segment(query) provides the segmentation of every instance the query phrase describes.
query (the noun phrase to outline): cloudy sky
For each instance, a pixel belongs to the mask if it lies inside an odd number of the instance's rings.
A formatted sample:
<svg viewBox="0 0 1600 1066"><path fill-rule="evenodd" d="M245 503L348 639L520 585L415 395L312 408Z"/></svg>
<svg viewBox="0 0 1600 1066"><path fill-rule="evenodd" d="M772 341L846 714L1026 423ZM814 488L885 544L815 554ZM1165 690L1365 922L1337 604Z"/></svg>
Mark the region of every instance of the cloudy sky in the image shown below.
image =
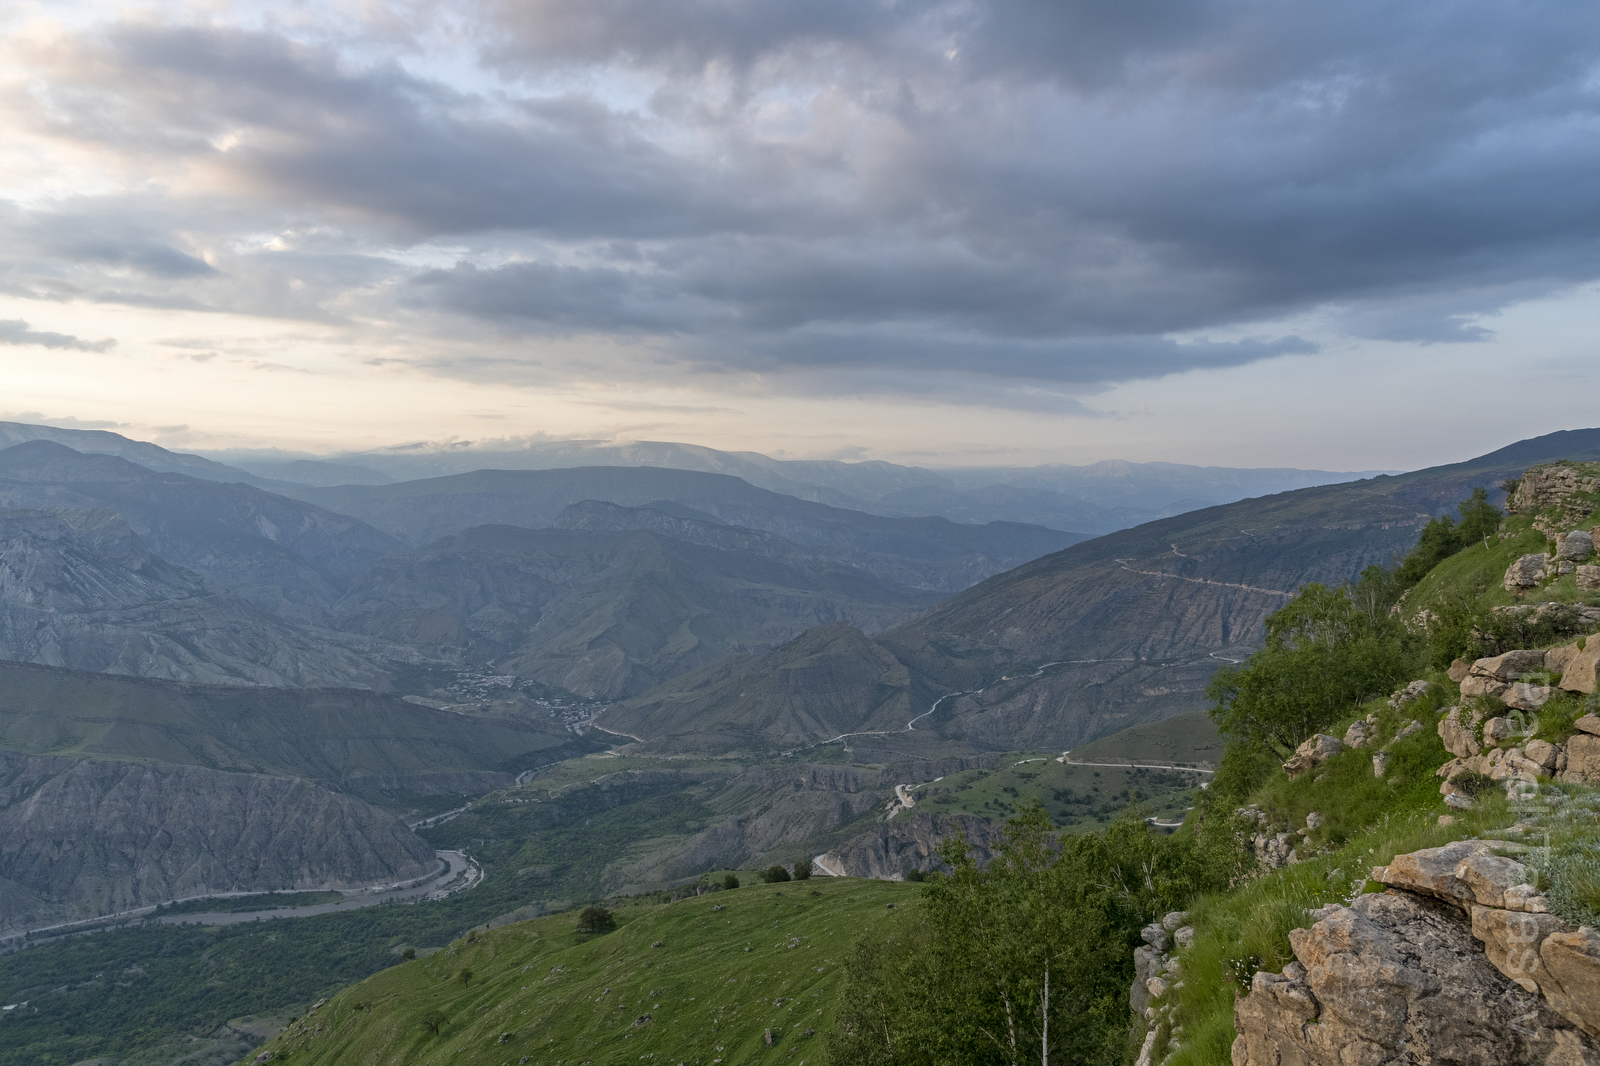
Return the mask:
<svg viewBox="0 0 1600 1066"><path fill-rule="evenodd" d="M1580 0L1310 3L1216 0L326 0L313 3L23 3L0 7L0 417L105 426L188 450L272 445L321 452L408 441L573 436L681 440L792 457L870 457L934 464L1131 459L1355 469L1445 462L1549 430L1600 424L1600 5Z"/></svg>

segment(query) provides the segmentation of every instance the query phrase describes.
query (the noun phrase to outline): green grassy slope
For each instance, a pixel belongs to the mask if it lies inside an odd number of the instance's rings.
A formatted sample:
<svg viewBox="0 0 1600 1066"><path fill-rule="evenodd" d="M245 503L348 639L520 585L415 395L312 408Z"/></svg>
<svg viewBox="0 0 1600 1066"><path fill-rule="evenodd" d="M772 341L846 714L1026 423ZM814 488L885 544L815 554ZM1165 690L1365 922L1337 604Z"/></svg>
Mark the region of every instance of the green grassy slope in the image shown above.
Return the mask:
<svg viewBox="0 0 1600 1066"><path fill-rule="evenodd" d="M747 1062L761 1056L820 1061L822 1034L832 1025L845 956L862 933L917 897L918 886L842 879L751 886L618 913L619 929L600 936L577 935L572 915L557 915L505 926L427 957L398 965L338 994L262 1049L295 1066L373 1064L495 1064L518 1061L589 1063ZM438 1010L445 1018L437 1036L423 1025L427 1013ZM764 1045L770 1029L775 1048Z"/></svg>

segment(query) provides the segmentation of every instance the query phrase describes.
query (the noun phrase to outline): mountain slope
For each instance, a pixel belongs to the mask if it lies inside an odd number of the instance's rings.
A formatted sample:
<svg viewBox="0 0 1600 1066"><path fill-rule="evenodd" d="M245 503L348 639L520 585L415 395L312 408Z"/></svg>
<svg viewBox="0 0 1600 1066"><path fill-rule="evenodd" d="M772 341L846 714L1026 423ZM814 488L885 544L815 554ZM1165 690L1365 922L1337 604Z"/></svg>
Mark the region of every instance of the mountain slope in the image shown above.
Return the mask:
<svg viewBox="0 0 1600 1066"><path fill-rule="evenodd" d="M559 721L535 714L472 714L437 709L359 689L276 689L196 685L64 670L13 662L0 662L0 748L27 753L156 761L225 770L308 778L365 794L388 790L420 792L467 790L469 780L482 779L473 792L509 782L511 773L585 750L585 744Z"/></svg>
<svg viewBox="0 0 1600 1066"><path fill-rule="evenodd" d="M546 528L570 505L592 500L629 507L658 506L663 500L698 512L701 519L773 533L803 547L828 550L834 558L901 585L947 593L1084 538L1080 535L1009 522L970 527L939 518L888 518L802 500L761 489L731 476L650 468L596 467L543 471L488 470L390 485L299 489L296 497L362 520L415 546L482 524Z"/></svg>
<svg viewBox="0 0 1600 1066"><path fill-rule="evenodd" d="M1200 708L1208 676L1222 658L1239 658L1260 633L1263 620L1306 582L1342 582L1372 563L1387 564L1412 546L1423 524L1482 485L1491 486L1541 460L1600 457L1600 429L1532 439L1462 463L1342 485L1315 487L1198 511L1097 538L997 575L873 640L876 646L907 670L909 691L928 691L912 714L927 710L937 695L950 695L915 731L853 740L859 755L891 744L898 750L958 740L981 750L1068 747L1129 726ZM678 683L616 705L599 722L665 746L686 744L686 733L727 734L727 699L721 680L704 674L693 689ZM768 655L766 665L741 664L745 692L773 693L742 705L743 733L762 733L773 722L798 719L792 696L777 680L792 650L783 647ZM831 708L848 699L848 691L825 685L800 697L806 707ZM871 698L860 701L862 721L878 703ZM658 725L652 715L670 707Z"/></svg>
<svg viewBox="0 0 1600 1066"><path fill-rule="evenodd" d="M601 699L620 698L733 652L763 651L823 622L843 621L875 631L913 616L937 595L896 586L769 534L686 518L651 509L627 509L590 501L557 515L558 528L532 530L506 526L477 527L412 552L393 555L357 580L338 610L340 627L394 641L463 649L498 669Z"/></svg>
<svg viewBox="0 0 1600 1066"><path fill-rule="evenodd" d="M0 751L0 928L34 928L54 921L98 917L178 898L229 892L355 886L417 878L435 868L434 851L392 814L302 780L217 771L191 766L37 756Z"/></svg>
<svg viewBox="0 0 1600 1066"><path fill-rule="evenodd" d="M325 639L270 617L214 584L151 554L119 515L109 511L29 511L0 509L0 657L78 669L191 681L253 685L352 684L386 686L389 674L367 657L341 645L355 642L353 638Z"/></svg>
<svg viewBox="0 0 1600 1066"><path fill-rule="evenodd" d="M0 506L20 508L63 507L112 510L122 515L151 551L168 561L209 577L266 611L297 620L319 620L345 581L400 545L392 538L350 517L246 485L218 483L174 473L158 473L116 456L82 454L56 443L39 440L0 450Z"/></svg>

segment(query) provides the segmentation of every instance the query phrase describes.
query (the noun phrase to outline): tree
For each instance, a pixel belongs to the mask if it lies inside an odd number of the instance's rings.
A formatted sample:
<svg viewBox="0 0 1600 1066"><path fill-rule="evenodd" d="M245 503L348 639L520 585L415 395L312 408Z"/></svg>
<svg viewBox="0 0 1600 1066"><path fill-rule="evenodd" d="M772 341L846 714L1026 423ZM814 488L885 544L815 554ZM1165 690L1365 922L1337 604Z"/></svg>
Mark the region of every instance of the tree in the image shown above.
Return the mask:
<svg viewBox="0 0 1600 1066"><path fill-rule="evenodd" d="M1223 733L1287 757L1300 742L1344 715L1352 705L1367 697L1389 693L1417 666L1416 640L1395 617L1362 609L1351 586L1332 588L1308 583L1292 601L1267 619L1264 645L1242 665L1219 669L1208 687L1212 717Z"/></svg>
<svg viewBox="0 0 1600 1066"><path fill-rule="evenodd" d="M462 968L457 971L456 977L463 986L469 986L474 976L474 972L469 968Z"/></svg>
<svg viewBox="0 0 1600 1066"><path fill-rule="evenodd" d="M401 953L402 960L407 961L411 961L415 959L417 954L415 948L408 946Z"/></svg>
<svg viewBox="0 0 1600 1066"><path fill-rule="evenodd" d="M740 887L740 879L733 873L729 872L724 876L722 884L725 890L732 890Z"/></svg>
<svg viewBox="0 0 1600 1066"><path fill-rule="evenodd" d="M773 865L766 870L763 876L765 882L769 884L776 883L785 883L791 880L790 875L783 865Z"/></svg>
<svg viewBox="0 0 1600 1066"><path fill-rule="evenodd" d="M1396 571L1396 582L1404 589L1415 585L1443 560L1471 545L1486 541L1489 536L1497 532L1503 513L1489 502L1486 488L1480 487L1473 490L1469 498L1457 505L1459 524L1447 515L1433 519L1424 528L1417 546Z"/></svg>
<svg viewBox="0 0 1600 1066"><path fill-rule="evenodd" d="M793 864L793 876L794 880L805 880L811 878L813 874L813 868L811 862L807 859L800 859Z"/></svg>
<svg viewBox="0 0 1600 1066"><path fill-rule="evenodd" d="M440 1033L448 1018L441 1009L435 1008L429 1010L422 1016L421 1023L425 1029L436 1036Z"/></svg>
<svg viewBox="0 0 1600 1066"><path fill-rule="evenodd" d="M611 912L602 906L591 906L586 908L580 913L576 929L581 933L601 934L614 930L617 924L615 918Z"/></svg>

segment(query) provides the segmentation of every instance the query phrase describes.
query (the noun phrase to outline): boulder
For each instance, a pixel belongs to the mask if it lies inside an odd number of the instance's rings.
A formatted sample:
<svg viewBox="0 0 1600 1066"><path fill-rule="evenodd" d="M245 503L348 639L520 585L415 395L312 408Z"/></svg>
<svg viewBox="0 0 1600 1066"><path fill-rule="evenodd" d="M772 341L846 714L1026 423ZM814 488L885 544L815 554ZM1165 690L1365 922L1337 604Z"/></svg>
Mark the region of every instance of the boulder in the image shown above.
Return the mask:
<svg viewBox="0 0 1600 1066"><path fill-rule="evenodd" d="M1565 748L1566 766L1558 772L1557 779L1563 782L1596 785L1600 785L1600 738L1586 733L1575 733L1569 739Z"/></svg>
<svg viewBox="0 0 1600 1066"><path fill-rule="evenodd" d="M1573 723L1576 731L1594 736L1600 736L1600 716L1589 714L1579 718Z"/></svg>
<svg viewBox="0 0 1600 1066"><path fill-rule="evenodd" d="M1192 948L1195 938L1195 930L1193 926L1186 925L1174 931L1174 939L1178 949L1187 951Z"/></svg>
<svg viewBox="0 0 1600 1066"><path fill-rule="evenodd" d="M1466 678L1470 671L1471 664L1465 660L1457 658L1451 663L1447 675L1452 682L1458 684Z"/></svg>
<svg viewBox="0 0 1600 1066"><path fill-rule="evenodd" d="M1556 769L1561 749L1556 745L1540 739L1532 739L1524 747L1524 753L1527 759L1536 764L1547 774L1552 772Z"/></svg>
<svg viewBox="0 0 1600 1066"><path fill-rule="evenodd" d="M1553 691L1550 686L1519 681L1512 684L1509 690L1502 695L1503 702L1512 709L1527 711L1536 711L1551 698Z"/></svg>
<svg viewBox="0 0 1600 1066"><path fill-rule="evenodd" d="M1426 695L1431 685L1430 681L1418 679L1410 683L1403 689L1390 698L1389 705L1397 708L1421 698ZM1376 715L1368 715L1367 719L1368 725L1376 725Z"/></svg>
<svg viewBox="0 0 1600 1066"><path fill-rule="evenodd" d="M1386 774L1390 757L1389 753L1385 751L1379 751L1373 755L1372 759L1373 771L1375 778L1383 778Z"/></svg>
<svg viewBox="0 0 1600 1066"><path fill-rule="evenodd" d="M1363 747L1372 739L1375 733L1375 727L1364 721L1358 720L1349 727L1343 739L1344 746L1355 748Z"/></svg>
<svg viewBox="0 0 1600 1066"><path fill-rule="evenodd" d="M1164 931L1174 932L1186 924L1189 916L1187 911L1168 912L1162 919L1161 924Z"/></svg>
<svg viewBox="0 0 1600 1066"><path fill-rule="evenodd" d="M1543 579L1550 557L1543 553L1524 555L1510 565L1504 575L1503 586L1508 592L1516 593L1538 586Z"/></svg>
<svg viewBox="0 0 1600 1066"><path fill-rule="evenodd" d="M1555 677L1561 676L1571 659L1580 653L1581 649L1575 643L1561 646L1547 650L1545 654L1545 671Z"/></svg>
<svg viewBox="0 0 1600 1066"><path fill-rule="evenodd" d="M1557 544L1556 556L1561 559L1579 563L1584 562L1593 551L1593 540L1589 531L1575 530L1564 534L1558 534L1556 540Z"/></svg>
<svg viewBox="0 0 1600 1066"><path fill-rule="evenodd" d="M1551 1004L1563 1017L1577 1025L1592 1037L1600 1037L1600 933L1588 926L1574 932L1556 932L1545 938L1540 947L1540 956L1545 978L1539 985Z"/></svg>
<svg viewBox="0 0 1600 1066"><path fill-rule="evenodd" d="M1461 682L1460 691L1463 699L1479 696L1485 696L1496 699L1500 698L1511 688L1509 683L1492 678L1470 675Z"/></svg>
<svg viewBox="0 0 1600 1066"><path fill-rule="evenodd" d="M1600 1061L1594 1042L1572 1023L1498 971L1475 942L1464 920L1442 904L1401 893L1365 894L1348 907L1327 907L1311 928L1290 932L1291 946L1300 965L1286 966L1283 974L1257 973L1249 994L1235 1000L1234 1066L1375 1066L1405 1063L1453 1064L1457 1066L1529 1066L1552 1063L1592 1066Z"/></svg>
<svg viewBox="0 0 1600 1066"><path fill-rule="evenodd" d="M1158 921L1144 927L1141 931L1141 938L1147 944L1158 952L1164 953L1167 949L1169 942L1167 932Z"/></svg>
<svg viewBox="0 0 1600 1066"><path fill-rule="evenodd" d="M1339 738L1323 734L1316 734L1300 745L1291 759L1283 764L1284 771L1291 777L1300 776L1319 767L1329 758L1345 750L1345 745Z"/></svg>
<svg viewBox="0 0 1600 1066"><path fill-rule="evenodd" d="M1563 690L1591 694L1595 693L1600 686L1600 636L1589 638L1584 649L1575 653L1567 659L1559 685Z"/></svg>
<svg viewBox="0 0 1600 1066"><path fill-rule="evenodd" d="M1509 719L1502 717L1493 717L1484 722L1482 730L1483 741L1487 745L1499 745L1511 738L1515 730L1513 723Z"/></svg>
<svg viewBox="0 0 1600 1066"><path fill-rule="evenodd" d="M1527 913L1476 905L1471 908L1471 931L1484 945L1487 956L1494 966L1524 989L1531 992L1543 992L1541 980L1540 944L1552 933L1567 931L1570 927L1560 919L1547 913Z"/></svg>
<svg viewBox="0 0 1600 1066"><path fill-rule="evenodd" d="M1576 581L1579 589L1591 591L1600 590L1600 565L1580 565L1575 568Z"/></svg>
<svg viewBox="0 0 1600 1066"><path fill-rule="evenodd" d="M1447 751L1459 758L1465 758L1477 755L1483 750L1478 735L1478 727L1481 717L1477 711L1457 706L1451 708L1438 724L1437 729Z"/></svg>
<svg viewBox="0 0 1600 1066"><path fill-rule="evenodd" d="M1482 658L1475 661L1470 668L1471 675L1509 682L1517 680L1527 675L1544 671L1546 652L1540 650L1518 649L1497 656Z"/></svg>
<svg viewBox="0 0 1600 1066"><path fill-rule="evenodd" d="M1130 988L1130 1005L1134 1012L1141 1014L1150 1006L1150 997L1146 983L1160 973L1162 952L1148 945L1142 945L1134 950L1135 977Z"/></svg>

